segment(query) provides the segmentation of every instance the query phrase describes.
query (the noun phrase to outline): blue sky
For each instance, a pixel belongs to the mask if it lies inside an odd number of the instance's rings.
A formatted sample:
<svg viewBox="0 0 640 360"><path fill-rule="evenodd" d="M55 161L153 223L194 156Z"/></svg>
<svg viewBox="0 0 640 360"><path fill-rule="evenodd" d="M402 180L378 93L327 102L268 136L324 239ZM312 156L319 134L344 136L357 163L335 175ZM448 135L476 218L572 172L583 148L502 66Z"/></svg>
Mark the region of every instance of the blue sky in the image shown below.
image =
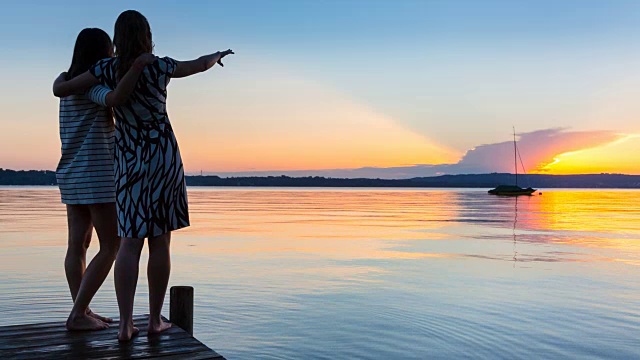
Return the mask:
<svg viewBox="0 0 640 360"><path fill-rule="evenodd" d="M304 160L287 165L283 146L300 146L299 137L341 149L351 149L335 137L314 135L340 131L362 142L354 152L360 160L346 163L309 152L309 169L376 166L375 159L365 157L373 145L388 146L379 132L360 133L357 126L342 126L351 121L369 129L385 122L385 132L396 134L387 153L413 152L393 144L423 140L425 146L414 151L423 155L381 160L379 166L408 165L418 163L454 162L475 146L508 140L512 124L521 132L563 127L575 131L611 131L629 135L639 132L637 121L640 77L636 68L640 58L640 2L636 1L296 1L274 1L138 1L134 2L26 1L4 4L0 17L1 70L7 86L0 91L0 104L5 110L0 126L11 130L0 137L0 167L55 168L57 103L50 93L51 81L68 66L76 34L84 27L101 27L112 35L113 23L121 11L134 7L148 17L152 27L157 54L186 59L232 47L237 53L223 70L176 82L170 93L170 113L183 148L194 157L193 168L215 171L305 169ZM266 136L277 140L263 143L265 161L255 161L248 155L228 160L230 155L255 151L249 146L209 157L184 143L221 143L220 136L238 142L260 143ZM23 149L34 143L41 144L42 153L30 151L27 157L9 157L8 151ZM331 108L325 117L317 115ZM364 120L368 115L379 120Z"/></svg>

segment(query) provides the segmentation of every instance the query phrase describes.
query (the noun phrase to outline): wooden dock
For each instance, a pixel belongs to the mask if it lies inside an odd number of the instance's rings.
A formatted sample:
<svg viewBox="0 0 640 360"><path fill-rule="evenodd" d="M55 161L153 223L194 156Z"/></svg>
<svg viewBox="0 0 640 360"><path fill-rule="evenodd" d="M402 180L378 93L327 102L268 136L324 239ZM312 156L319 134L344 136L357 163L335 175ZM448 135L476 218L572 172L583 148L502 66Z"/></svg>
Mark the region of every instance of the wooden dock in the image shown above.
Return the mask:
<svg viewBox="0 0 640 360"><path fill-rule="evenodd" d="M147 336L147 315L134 317L134 323L140 330L140 334L129 343L118 343L117 338L118 327L116 322L107 330L91 332L70 332L66 330L64 322L54 322L0 327L0 356L2 360L15 359L150 359L154 358L167 359L190 359L194 360L207 359L225 360L222 356L200 342L190 334L191 329L186 330L176 325L182 319L177 319L169 330L159 334ZM176 307L183 306L190 301L174 301L174 291L172 287L172 314L181 312ZM193 321L191 316L191 325Z"/></svg>

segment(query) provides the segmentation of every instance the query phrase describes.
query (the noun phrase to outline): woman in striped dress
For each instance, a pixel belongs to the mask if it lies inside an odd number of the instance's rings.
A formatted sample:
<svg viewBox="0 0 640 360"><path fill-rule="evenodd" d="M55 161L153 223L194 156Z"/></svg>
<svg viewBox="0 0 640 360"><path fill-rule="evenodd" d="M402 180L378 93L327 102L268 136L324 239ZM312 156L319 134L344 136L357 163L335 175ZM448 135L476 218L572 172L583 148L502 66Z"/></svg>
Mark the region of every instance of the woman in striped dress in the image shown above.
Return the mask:
<svg viewBox="0 0 640 360"><path fill-rule="evenodd" d="M113 45L108 35L100 29L88 28L81 31L76 41L72 62L68 71L61 74L54 84L55 96L69 95L62 98L60 102L60 134L62 155L56 170L56 177L60 189L62 201L66 205L68 225L68 247L65 259L65 271L74 306L67 321L67 329L72 330L98 330L106 328L111 320L93 313L88 307L91 300L111 269L119 246L115 205L114 162L114 123L111 111L106 107L122 104L131 93L144 65L155 58L148 54L140 57L115 90L101 85L92 87L86 94L67 94L61 84L84 72L97 61L113 55ZM100 250L86 269L86 251L90 242L94 227L100 241Z"/></svg>
<svg viewBox="0 0 640 360"><path fill-rule="evenodd" d="M116 128L115 172L116 178L116 205L118 216L118 232L122 239L115 266L115 283L120 315L120 329L118 337L120 341L128 341L138 333L132 322L133 305L138 276L140 256L145 238L149 239L149 257L147 269L149 288L149 334L159 333L169 328L170 324L162 321L161 313L170 273L170 244L171 232L189 225L188 208L183 166L177 142L166 109L167 87L172 78L186 77L210 69L224 57L234 52L229 50L204 56L190 61L177 61L168 57L158 59L146 67L129 102L122 106L115 106ZM88 87L97 83L112 87L124 80L121 75L128 71L136 57L153 49L151 29L146 18L140 12L129 10L120 14L115 24L114 39L117 57L103 60L90 69L90 74L79 76L74 85L79 88Z"/></svg>

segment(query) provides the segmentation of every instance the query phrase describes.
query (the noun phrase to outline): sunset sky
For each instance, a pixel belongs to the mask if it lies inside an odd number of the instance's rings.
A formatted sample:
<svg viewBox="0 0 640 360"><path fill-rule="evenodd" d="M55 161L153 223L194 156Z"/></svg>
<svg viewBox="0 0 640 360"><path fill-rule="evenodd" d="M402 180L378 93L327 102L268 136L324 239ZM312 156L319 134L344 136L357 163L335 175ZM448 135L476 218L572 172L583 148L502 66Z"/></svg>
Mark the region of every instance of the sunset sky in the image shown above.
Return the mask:
<svg viewBox="0 0 640 360"><path fill-rule="evenodd" d="M424 0L412 1L312 1L259 0L253 1L102 1L23 1L4 5L0 15L0 72L5 82L0 92L0 167L16 169L55 169L60 153L58 130L58 100L52 96L51 85L56 76L69 66L75 38L83 27L100 27L112 35L117 14L133 5L148 18L152 27L156 54L185 60L229 47L237 53L226 60L226 66L191 78L174 80L169 88L169 114L179 142L187 172L218 174L317 174L335 176L406 177L450 173L513 171L512 126L516 128L523 161L528 172L555 174L612 172L640 174L640 12L640 1L589 0L537 1Z"/></svg>

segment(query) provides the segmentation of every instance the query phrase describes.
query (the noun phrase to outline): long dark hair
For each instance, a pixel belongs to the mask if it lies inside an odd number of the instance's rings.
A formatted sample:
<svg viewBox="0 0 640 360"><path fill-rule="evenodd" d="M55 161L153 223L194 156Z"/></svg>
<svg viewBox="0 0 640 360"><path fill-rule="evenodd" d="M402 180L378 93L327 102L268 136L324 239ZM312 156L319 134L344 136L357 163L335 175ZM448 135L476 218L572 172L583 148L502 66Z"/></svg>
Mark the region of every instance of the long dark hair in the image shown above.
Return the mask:
<svg viewBox="0 0 640 360"><path fill-rule="evenodd" d="M96 28L85 28L79 33L75 43L72 61L66 76L67 81L87 71L93 65L101 59L108 58L113 56L113 44L108 34L103 30Z"/></svg>
<svg viewBox="0 0 640 360"><path fill-rule="evenodd" d="M137 57L144 53L152 53L153 49L152 34L148 21L142 14L134 10L128 10L121 13L116 21L114 31L114 40L116 56L118 57L117 70L117 76L119 80L130 68Z"/></svg>

